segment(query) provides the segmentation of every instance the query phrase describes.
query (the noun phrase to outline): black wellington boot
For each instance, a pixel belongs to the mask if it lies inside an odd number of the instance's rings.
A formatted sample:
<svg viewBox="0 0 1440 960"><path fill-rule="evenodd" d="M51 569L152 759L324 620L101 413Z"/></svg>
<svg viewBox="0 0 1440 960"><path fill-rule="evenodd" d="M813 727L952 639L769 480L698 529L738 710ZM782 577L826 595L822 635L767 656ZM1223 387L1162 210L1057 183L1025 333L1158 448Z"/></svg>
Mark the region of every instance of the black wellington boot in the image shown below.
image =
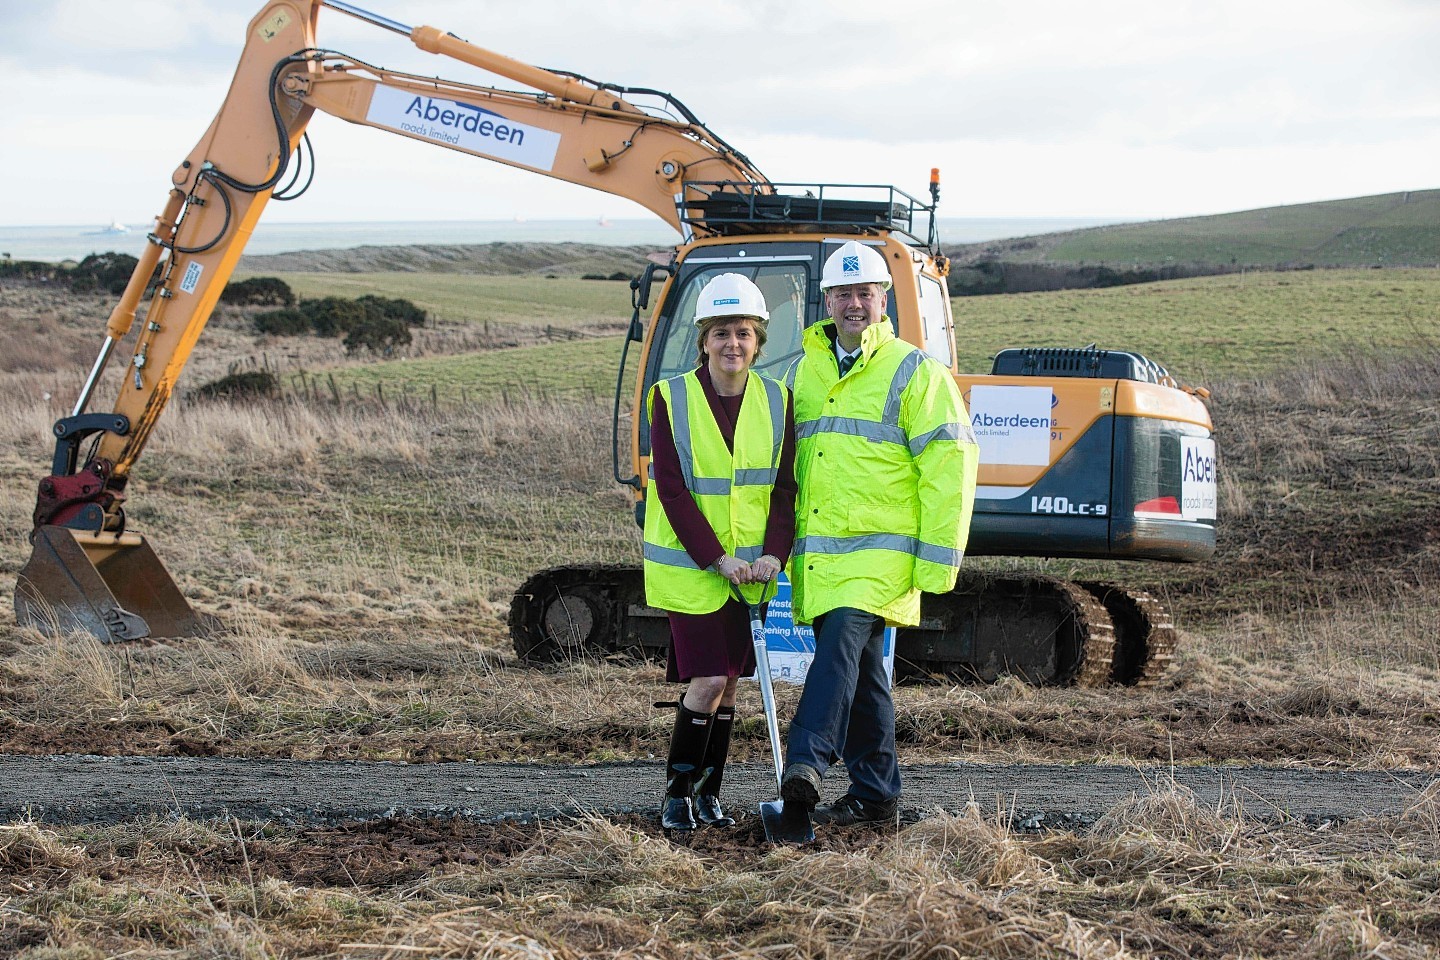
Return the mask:
<svg viewBox="0 0 1440 960"><path fill-rule="evenodd" d="M665 797L661 812L661 827L668 831L689 831L697 828L691 795L697 769L704 756L713 715L691 711L682 701L678 704L666 771L667 783Z"/></svg>
<svg viewBox="0 0 1440 960"><path fill-rule="evenodd" d="M729 827L735 825L735 820L724 813L719 800L720 791L733 728L734 707L721 705L717 710L712 721L701 774L695 785L694 807L696 819L702 824L712 827Z"/></svg>

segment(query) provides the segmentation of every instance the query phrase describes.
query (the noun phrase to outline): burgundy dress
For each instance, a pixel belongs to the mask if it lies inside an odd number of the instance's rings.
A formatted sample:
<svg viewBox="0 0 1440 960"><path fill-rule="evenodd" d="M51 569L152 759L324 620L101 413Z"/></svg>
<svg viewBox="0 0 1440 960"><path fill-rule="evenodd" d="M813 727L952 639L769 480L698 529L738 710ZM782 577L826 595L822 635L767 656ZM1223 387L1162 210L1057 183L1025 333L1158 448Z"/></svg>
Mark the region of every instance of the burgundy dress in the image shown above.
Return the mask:
<svg viewBox="0 0 1440 960"><path fill-rule="evenodd" d="M750 676L756 668L747 606L732 598L714 612L703 614L668 613L672 636L667 669L667 681L682 682L701 676ZM651 430L652 460L657 495L673 530L692 560L704 570L725 554L721 543L685 486L663 395L655 393ZM785 430L775 486L771 494L763 551L785 565L794 544L796 484L794 476L795 447L793 406L787 405ZM743 396L723 397L716 393L708 369L702 365L696 372L716 423L728 447L733 451L734 433Z"/></svg>

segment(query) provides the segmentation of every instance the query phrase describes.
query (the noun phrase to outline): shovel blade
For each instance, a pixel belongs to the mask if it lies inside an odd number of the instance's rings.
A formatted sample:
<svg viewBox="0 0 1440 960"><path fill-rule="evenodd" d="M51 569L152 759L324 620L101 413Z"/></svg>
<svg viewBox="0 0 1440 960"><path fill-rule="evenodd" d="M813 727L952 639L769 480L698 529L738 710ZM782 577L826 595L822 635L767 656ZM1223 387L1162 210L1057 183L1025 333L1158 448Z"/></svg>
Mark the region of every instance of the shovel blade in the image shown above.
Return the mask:
<svg viewBox="0 0 1440 960"><path fill-rule="evenodd" d="M17 622L52 636L78 631L89 632L102 642L111 643L153 637L194 637L208 634L207 626L192 609L145 538L132 533L97 534L47 524L37 530L32 555L17 577L14 600Z"/></svg>
<svg viewBox="0 0 1440 960"><path fill-rule="evenodd" d="M815 841L815 835L808 812L804 808L792 804L788 809L782 800L760 802L760 812L767 840L777 843L804 844Z"/></svg>

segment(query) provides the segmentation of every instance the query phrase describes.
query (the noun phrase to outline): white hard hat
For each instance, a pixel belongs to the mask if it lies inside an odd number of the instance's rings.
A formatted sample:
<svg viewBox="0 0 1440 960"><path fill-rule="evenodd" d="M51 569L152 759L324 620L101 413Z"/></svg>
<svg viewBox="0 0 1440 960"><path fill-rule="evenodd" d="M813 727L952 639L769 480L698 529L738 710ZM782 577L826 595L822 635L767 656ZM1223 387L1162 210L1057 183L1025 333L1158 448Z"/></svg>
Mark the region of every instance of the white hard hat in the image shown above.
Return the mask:
<svg viewBox="0 0 1440 960"><path fill-rule="evenodd" d="M822 291L834 287L862 283L877 283L887 291L891 285L891 277L883 256L870 246L856 241L848 241L826 259L820 284Z"/></svg>
<svg viewBox="0 0 1440 960"><path fill-rule="evenodd" d="M698 324L704 320L717 317L755 317L768 321L769 315L763 295L754 282L739 274L727 273L716 276L706 283L700 292L694 322Z"/></svg>

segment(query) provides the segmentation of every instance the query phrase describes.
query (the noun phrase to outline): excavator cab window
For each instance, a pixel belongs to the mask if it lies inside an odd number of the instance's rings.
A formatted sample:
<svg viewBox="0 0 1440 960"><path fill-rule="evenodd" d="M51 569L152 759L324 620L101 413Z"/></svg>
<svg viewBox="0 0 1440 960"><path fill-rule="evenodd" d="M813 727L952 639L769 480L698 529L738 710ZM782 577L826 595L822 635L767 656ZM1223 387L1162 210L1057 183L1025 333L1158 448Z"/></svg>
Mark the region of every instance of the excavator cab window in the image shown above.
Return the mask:
<svg viewBox="0 0 1440 960"><path fill-rule="evenodd" d="M919 278L920 299L926 352L947 367L951 367L953 361L950 317L944 289L938 280L921 274Z"/></svg>
<svg viewBox="0 0 1440 960"><path fill-rule="evenodd" d="M747 276L760 288L765 297L770 316L767 326L767 342L754 368L759 374L780 379L801 350L800 341L805 324L805 299L808 277L804 264L766 264L754 268L737 270L727 265L708 266L689 275L675 301L675 311L670 314L658 365L650 382L679 375L695 368L698 352L697 329L693 321L698 293L708 281L720 273L735 272Z"/></svg>
<svg viewBox="0 0 1440 960"><path fill-rule="evenodd" d="M662 317L655 334L659 341L650 350L651 361L646 372L646 389L655 382L683 374L695 368L698 353L697 334L694 318L699 292L707 282L722 273L740 273L755 282L765 298L770 317L767 327L767 342L754 369L762 375L781 380L800 352L803 329L816 318L808 316L807 303L814 257L806 256L790 261L747 262L740 258L716 258L684 273L669 301L662 309ZM648 422L641 428L641 449L645 454L649 451Z"/></svg>

